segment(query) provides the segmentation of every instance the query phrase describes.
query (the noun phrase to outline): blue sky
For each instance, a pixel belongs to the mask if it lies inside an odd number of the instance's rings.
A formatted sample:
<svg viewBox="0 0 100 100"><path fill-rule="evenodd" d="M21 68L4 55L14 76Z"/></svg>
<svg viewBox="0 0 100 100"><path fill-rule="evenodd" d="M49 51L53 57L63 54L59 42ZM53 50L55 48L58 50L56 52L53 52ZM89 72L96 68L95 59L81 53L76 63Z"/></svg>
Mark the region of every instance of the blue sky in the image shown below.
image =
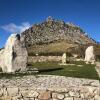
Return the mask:
<svg viewBox="0 0 100 100"><path fill-rule="evenodd" d="M85 32L89 33L90 36L97 41L100 42L100 0L0 0L0 47L3 47L6 41L6 40L11 33L15 32L19 32L19 33L30 27L32 24L37 23L38 23L45 20L48 16L51 16L55 18L56 19L62 19L66 22L71 22L75 23L75 24L80 26Z"/></svg>

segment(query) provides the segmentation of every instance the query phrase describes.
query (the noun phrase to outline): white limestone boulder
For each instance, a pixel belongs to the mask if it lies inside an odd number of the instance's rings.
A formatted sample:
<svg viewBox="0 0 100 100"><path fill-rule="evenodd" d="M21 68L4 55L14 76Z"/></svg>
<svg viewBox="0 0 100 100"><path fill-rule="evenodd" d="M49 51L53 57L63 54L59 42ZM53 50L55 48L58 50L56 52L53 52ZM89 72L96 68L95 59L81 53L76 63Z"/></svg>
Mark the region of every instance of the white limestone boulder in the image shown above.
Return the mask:
<svg viewBox="0 0 100 100"><path fill-rule="evenodd" d="M7 73L11 72L20 71L24 71L26 68L27 62L27 58L28 56L27 51L25 45L22 44L24 44L24 40L22 41L21 42L20 35L18 34L11 34L11 35L8 39L7 41L4 49L0 51L0 67L1 67L3 72L7 72Z"/></svg>
<svg viewBox="0 0 100 100"><path fill-rule="evenodd" d="M62 58L62 64L66 64L66 53L63 53Z"/></svg>
<svg viewBox="0 0 100 100"><path fill-rule="evenodd" d="M86 63L89 63L94 64L95 60L94 50L93 46L90 46L86 49L85 54L85 59Z"/></svg>

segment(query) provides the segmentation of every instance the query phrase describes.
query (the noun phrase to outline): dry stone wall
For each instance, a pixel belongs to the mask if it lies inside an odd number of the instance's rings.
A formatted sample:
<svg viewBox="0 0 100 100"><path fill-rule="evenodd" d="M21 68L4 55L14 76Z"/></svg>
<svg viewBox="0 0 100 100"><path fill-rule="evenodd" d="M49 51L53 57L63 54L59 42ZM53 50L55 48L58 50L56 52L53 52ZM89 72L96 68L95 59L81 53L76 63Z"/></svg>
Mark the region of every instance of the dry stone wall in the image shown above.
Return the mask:
<svg viewBox="0 0 100 100"><path fill-rule="evenodd" d="M28 62L35 62L33 63L38 62L53 61L61 61L62 60L62 56L29 56L28 58Z"/></svg>
<svg viewBox="0 0 100 100"><path fill-rule="evenodd" d="M43 76L39 75L41 76L30 76L18 77L10 79L0 79L0 100L100 100L100 84L98 80L94 80L74 78L61 76L41 75Z"/></svg>

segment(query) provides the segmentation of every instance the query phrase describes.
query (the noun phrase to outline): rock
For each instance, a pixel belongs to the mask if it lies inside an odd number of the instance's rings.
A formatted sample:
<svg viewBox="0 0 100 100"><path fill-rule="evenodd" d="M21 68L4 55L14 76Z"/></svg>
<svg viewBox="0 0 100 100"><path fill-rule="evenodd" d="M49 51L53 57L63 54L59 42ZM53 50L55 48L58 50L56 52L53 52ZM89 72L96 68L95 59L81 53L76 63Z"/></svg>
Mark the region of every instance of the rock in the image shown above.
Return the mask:
<svg viewBox="0 0 100 100"><path fill-rule="evenodd" d="M70 95L67 93L66 92L65 97L68 97Z"/></svg>
<svg viewBox="0 0 100 100"><path fill-rule="evenodd" d="M62 64L66 64L66 53L63 53L62 58Z"/></svg>
<svg viewBox="0 0 100 100"><path fill-rule="evenodd" d="M57 97L57 93L52 93L52 98L56 98Z"/></svg>
<svg viewBox="0 0 100 100"><path fill-rule="evenodd" d="M47 100L51 98L51 92L50 91L46 91L46 92L41 93L38 98L41 100Z"/></svg>
<svg viewBox="0 0 100 100"><path fill-rule="evenodd" d="M87 63L91 62L89 63L94 64L95 60L94 50L93 46L90 46L86 49L85 54L85 59L86 63Z"/></svg>
<svg viewBox="0 0 100 100"><path fill-rule="evenodd" d="M2 96L3 92L2 88L1 90L0 88L0 98Z"/></svg>
<svg viewBox="0 0 100 100"><path fill-rule="evenodd" d="M70 91L69 94L71 96L75 96L75 93L72 91Z"/></svg>
<svg viewBox="0 0 100 100"><path fill-rule="evenodd" d="M57 98L61 100L64 99L64 95L62 94L57 94Z"/></svg>
<svg viewBox="0 0 100 100"><path fill-rule="evenodd" d="M99 95L95 95L95 100L100 100L100 96Z"/></svg>
<svg viewBox="0 0 100 100"><path fill-rule="evenodd" d="M0 65L2 69L3 72L7 72L7 73L11 72L20 71L24 71L26 68L27 61L27 57L28 57L26 48L24 44L24 40L23 42L20 38L20 35L18 34L11 34L11 35L8 39L7 41L4 49L0 51Z"/></svg>
<svg viewBox="0 0 100 100"><path fill-rule="evenodd" d="M74 98L74 100L83 100L80 98Z"/></svg>
<svg viewBox="0 0 100 100"><path fill-rule="evenodd" d="M11 100L13 99L9 96L5 96L0 100Z"/></svg>
<svg viewBox="0 0 100 100"><path fill-rule="evenodd" d="M34 98L35 96L35 98L39 96L39 93L35 91L30 91L28 96L32 98Z"/></svg>
<svg viewBox="0 0 100 100"><path fill-rule="evenodd" d="M7 88L8 95L11 96L16 96L18 93L18 87L15 87L11 88L13 87L9 88L11 87Z"/></svg>
<svg viewBox="0 0 100 100"><path fill-rule="evenodd" d="M73 97L67 97L65 98L63 99L65 100L74 100Z"/></svg>

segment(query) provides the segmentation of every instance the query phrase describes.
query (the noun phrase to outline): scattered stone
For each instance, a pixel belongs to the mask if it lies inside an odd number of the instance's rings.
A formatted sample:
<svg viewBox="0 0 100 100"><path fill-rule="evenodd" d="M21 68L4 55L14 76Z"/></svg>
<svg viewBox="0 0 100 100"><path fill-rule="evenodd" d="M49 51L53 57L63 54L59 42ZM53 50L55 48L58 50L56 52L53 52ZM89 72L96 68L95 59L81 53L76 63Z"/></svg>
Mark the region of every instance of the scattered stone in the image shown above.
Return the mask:
<svg viewBox="0 0 100 100"><path fill-rule="evenodd" d="M78 65L76 66L82 67L84 65Z"/></svg>

